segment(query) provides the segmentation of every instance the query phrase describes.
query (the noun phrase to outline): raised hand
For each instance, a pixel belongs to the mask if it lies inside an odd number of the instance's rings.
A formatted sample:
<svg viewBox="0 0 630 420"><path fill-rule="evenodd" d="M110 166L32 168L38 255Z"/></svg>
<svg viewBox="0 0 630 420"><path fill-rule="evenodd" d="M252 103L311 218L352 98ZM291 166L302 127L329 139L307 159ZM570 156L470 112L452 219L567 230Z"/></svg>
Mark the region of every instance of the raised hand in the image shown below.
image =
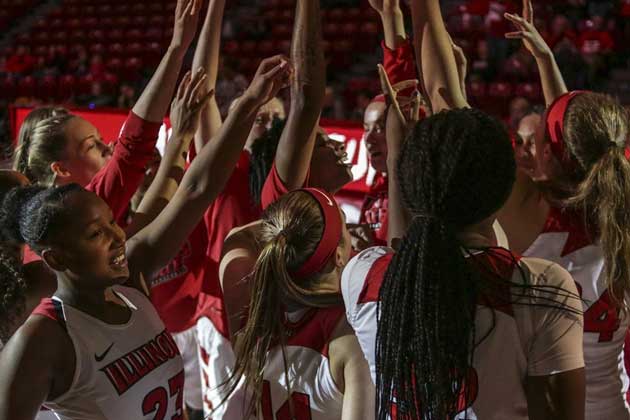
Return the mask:
<svg viewBox="0 0 630 420"><path fill-rule="evenodd" d="M243 96L252 100L261 105L266 103L276 96L280 89L288 86L290 77L292 73L292 68L288 58L282 55L277 55L263 60L260 65L250 85Z"/></svg>
<svg viewBox="0 0 630 420"><path fill-rule="evenodd" d="M200 112L214 93L214 91L205 92L205 86L206 74L201 68L196 71L194 75L190 71L186 74L181 82L171 106L170 118L173 129L173 133L187 139L192 137L196 131L199 123Z"/></svg>
<svg viewBox="0 0 630 420"><path fill-rule="evenodd" d="M188 49L196 33L197 29L202 0L177 0L177 4L175 12L174 28L171 43L171 47L176 48Z"/></svg>
<svg viewBox="0 0 630 420"><path fill-rule="evenodd" d="M369 0L370 6L376 11L381 14L388 11L400 10L399 0Z"/></svg>
<svg viewBox="0 0 630 420"><path fill-rule="evenodd" d="M531 0L523 0L523 8L522 17L514 14L505 13L504 17L514 24L517 27L518 31L510 32L505 34L505 38L510 39L521 39L524 45L532 54L536 58L541 58L549 56L552 52L534 25L533 20L533 6Z"/></svg>

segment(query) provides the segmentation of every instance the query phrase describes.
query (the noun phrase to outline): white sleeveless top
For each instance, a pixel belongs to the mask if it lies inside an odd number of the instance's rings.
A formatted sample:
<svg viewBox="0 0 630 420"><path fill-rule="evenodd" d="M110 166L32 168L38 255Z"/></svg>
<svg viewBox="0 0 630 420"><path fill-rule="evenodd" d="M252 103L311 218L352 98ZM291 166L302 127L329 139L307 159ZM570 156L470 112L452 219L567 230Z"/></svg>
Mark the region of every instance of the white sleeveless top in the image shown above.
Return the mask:
<svg viewBox="0 0 630 420"><path fill-rule="evenodd" d="M525 384L527 376L543 376L581 368L584 364L580 343L582 324L580 316L556 309L506 304L509 300L510 288L507 283L504 291L506 298L501 303L479 297L475 326L478 337L493 329L476 348L466 385L471 391L472 401L462 400L454 419L483 420L528 420L528 414ZM362 252L353 258L344 269L341 286L348 321L354 329L369 366L374 382L376 365L377 307L380 289L388 267L394 255L393 250L383 247L373 247ZM471 258L504 279L512 279L514 283L523 284L520 267L532 285L560 287L576 294L575 286L571 284L551 284L545 275L532 276L525 262L520 262L506 250L497 247L494 252L480 253ZM579 301L575 299L568 300L558 297L558 302L579 310Z"/></svg>
<svg viewBox="0 0 630 420"><path fill-rule="evenodd" d="M183 363L177 347L148 298L137 290L116 285L112 290L127 306L131 311L130 319L124 325L110 325L70 306L55 297L43 299L33 313L57 320L67 332L73 344L76 356L76 364L72 385L66 393L53 401L45 401L45 406L53 411L62 420L105 420L140 419L144 420L183 419L183 396L184 380Z"/></svg>
<svg viewBox="0 0 630 420"><path fill-rule="evenodd" d="M628 317L622 318L611 303L605 280L603 252L600 245L592 241L587 232L582 217L574 212L552 208L549 214L543 231L522 255L546 259L557 263L572 274L584 302L584 333L583 342L586 378L586 420L608 419L621 420L630 420L630 408L625 398L629 382L623 359L623 349L626 332L630 324Z"/></svg>

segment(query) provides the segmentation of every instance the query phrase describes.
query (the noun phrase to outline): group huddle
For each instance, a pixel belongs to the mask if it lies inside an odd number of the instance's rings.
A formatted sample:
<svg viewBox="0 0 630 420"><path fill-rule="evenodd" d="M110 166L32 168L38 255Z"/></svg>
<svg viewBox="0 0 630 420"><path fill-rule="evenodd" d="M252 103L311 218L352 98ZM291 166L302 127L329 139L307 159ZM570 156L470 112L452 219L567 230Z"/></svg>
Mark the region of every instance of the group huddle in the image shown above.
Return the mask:
<svg viewBox="0 0 630 420"><path fill-rule="evenodd" d="M438 0L411 0L413 38L408 40L399 0L369 0L382 19L384 63L377 69L384 91L372 101L365 113L365 141L379 179L365 199L359 224L350 224L333 195L353 179L344 149L319 127L326 82L319 0L297 0L290 56L264 58L247 90L233 102L223 122L213 93L219 66L220 36L225 0L211 0L198 37L192 68L177 84L184 57L197 32L203 0L178 0L171 44L112 146L105 145L94 125L58 106L33 109L21 128L12 171L0 171L0 345L0 420L242 419L283 420L363 419L596 420L630 419L624 353L630 303L630 116L612 97L592 92L567 90L552 53L534 26L532 0L524 0L522 16L505 14L516 29L505 37L520 40L536 59L547 110L524 116L516 133L509 133L503 123L468 104L465 90L466 58L447 33ZM173 128L161 159L154 153L158 132L167 111ZM291 104L286 115L278 93L288 88Z"/></svg>

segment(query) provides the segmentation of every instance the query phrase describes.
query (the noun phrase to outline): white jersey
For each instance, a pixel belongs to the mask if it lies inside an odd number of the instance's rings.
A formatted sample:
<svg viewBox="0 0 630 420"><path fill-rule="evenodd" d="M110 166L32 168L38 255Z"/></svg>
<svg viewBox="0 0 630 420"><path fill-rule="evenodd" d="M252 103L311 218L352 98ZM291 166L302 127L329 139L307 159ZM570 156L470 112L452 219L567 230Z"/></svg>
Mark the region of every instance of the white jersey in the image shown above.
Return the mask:
<svg viewBox="0 0 630 420"><path fill-rule="evenodd" d="M183 396L184 380L183 363L176 345L148 298L137 290L116 285L113 290L132 312L128 323L120 325L107 324L62 302L56 297L43 299L33 313L55 319L66 330L73 344L76 357L76 365L72 384L66 393L53 401L46 401L45 406L54 411L61 420L79 419L102 420L139 419L148 420L183 419Z"/></svg>
<svg viewBox="0 0 630 420"><path fill-rule="evenodd" d="M287 338L285 350L287 364L286 368L291 391L291 398L297 419L326 420L334 420L341 419L343 402L343 395L334 382L330 369L328 348L333 332L344 316L344 308L340 306L326 309L311 309L287 315L289 320L285 323ZM278 346L269 352L263 376L262 407L261 420L283 420L291 418L287 381L282 351ZM210 342L223 344L213 349L213 356L220 350L220 355L227 355L214 361L210 356L208 364L202 362L202 369L209 364L211 368L203 373L213 373L219 376L209 380L213 383L222 383L233 370L234 356L228 341L223 337L216 337ZM241 387L230 398L224 408L219 407L217 411L212 413L212 419L244 419L244 410L250 405L248 399L243 394ZM214 392L213 399L220 398L222 394ZM206 354L207 362L210 355Z"/></svg>
<svg viewBox="0 0 630 420"><path fill-rule="evenodd" d="M487 297L480 297L477 307L476 326L477 336L483 335L492 328L490 334L476 347L473 362L466 386L473 397L470 401L463 400L455 419L463 418L487 420L527 420L528 416L525 383L527 376L543 376L580 368L584 366L580 343L582 326L581 317L570 312L547 308L509 304L510 288L507 282L504 290L499 290L507 296L498 303ZM348 322L353 327L370 367L373 381L375 379L375 349L377 329L377 305L380 288L389 264L394 254L390 248L374 247L366 250L354 257L344 269L341 284ZM567 281L563 284L551 284L549 279L543 275L533 276L529 271L530 266L536 266L536 272L543 272L542 267L549 267L552 263L540 260L518 261L506 250L497 248L492 251L476 254L473 258L500 278L522 284L522 272L532 285L560 287L570 292L577 293L574 285ZM558 298L559 303L580 309L577 299Z"/></svg>
<svg viewBox="0 0 630 420"><path fill-rule="evenodd" d="M628 317L622 318L612 304L605 282L603 251L599 245L593 242L584 225L582 215L552 207L542 233L522 255L542 258L555 262L569 271L576 282L584 302L584 336L583 341L586 377L586 419L591 420L607 419L624 420L630 419L630 409L625 398L629 382L624 364L623 355L624 340L629 323Z"/></svg>

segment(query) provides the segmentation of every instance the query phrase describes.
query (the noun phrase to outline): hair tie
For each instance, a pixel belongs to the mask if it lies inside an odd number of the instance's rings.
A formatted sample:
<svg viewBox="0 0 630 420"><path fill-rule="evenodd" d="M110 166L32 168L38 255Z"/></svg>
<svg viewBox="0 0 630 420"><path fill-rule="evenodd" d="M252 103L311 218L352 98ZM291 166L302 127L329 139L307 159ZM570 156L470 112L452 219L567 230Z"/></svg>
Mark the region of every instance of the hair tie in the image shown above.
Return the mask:
<svg viewBox="0 0 630 420"><path fill-rule="evenodd" d="M342 236L342 221L339 208L334 198L322 190L314 188L302 188L294 191L305 192L312 196L318 203L323 215L324 223L324 230L321 239L312 255L302 264L300 268L290 274L297 278L304 278L321 271L334 254L338 246Z"/></svg>

